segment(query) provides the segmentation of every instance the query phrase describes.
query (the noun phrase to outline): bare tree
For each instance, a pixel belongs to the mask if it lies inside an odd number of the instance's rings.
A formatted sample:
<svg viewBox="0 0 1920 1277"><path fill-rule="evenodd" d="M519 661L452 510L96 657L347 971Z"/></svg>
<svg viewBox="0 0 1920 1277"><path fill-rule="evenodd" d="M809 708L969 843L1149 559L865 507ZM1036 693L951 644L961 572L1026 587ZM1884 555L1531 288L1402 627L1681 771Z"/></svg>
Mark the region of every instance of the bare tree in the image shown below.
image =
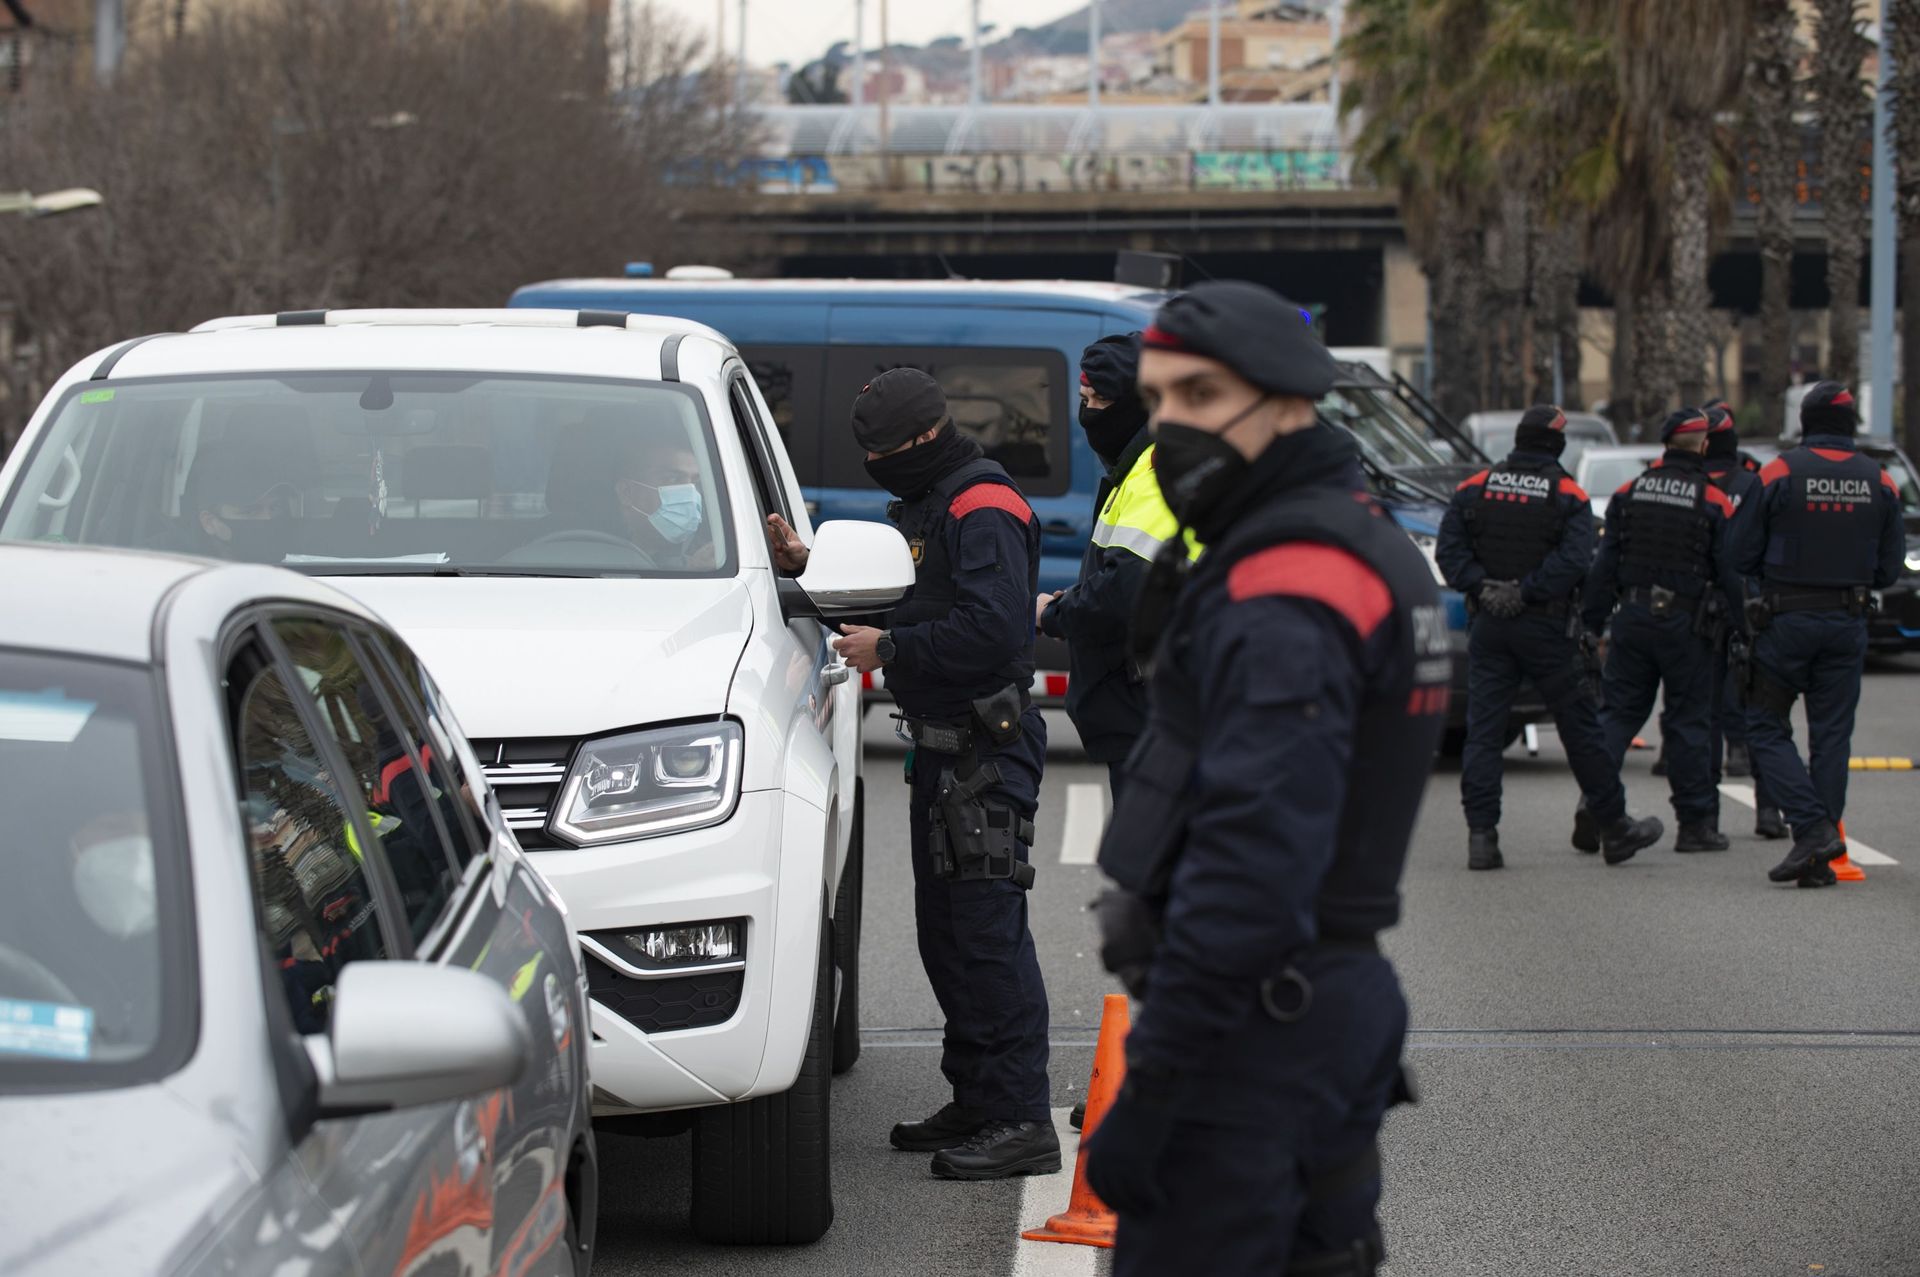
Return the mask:
<svg viewBox="0 0 1920 1277"><path fill-rule="evenodd" d="M1822 209L1828 247L1830 353L1828 374L1852 383L1859 370L1859 297L1865 227L1867 165L1862 153L1868 133L1872 107L1861 74L1868 42L1862 33L1858 0L1820 0L1814 80L1821 125Z"/></svg>

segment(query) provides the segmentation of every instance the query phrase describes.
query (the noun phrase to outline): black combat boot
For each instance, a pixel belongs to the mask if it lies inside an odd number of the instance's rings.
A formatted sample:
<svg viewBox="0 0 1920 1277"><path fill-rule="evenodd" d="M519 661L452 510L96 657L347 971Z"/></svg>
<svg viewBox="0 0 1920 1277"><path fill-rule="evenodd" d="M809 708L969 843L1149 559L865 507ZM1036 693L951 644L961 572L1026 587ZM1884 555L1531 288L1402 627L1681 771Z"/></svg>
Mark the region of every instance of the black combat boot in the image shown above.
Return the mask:
<svg viewBox="0 0 1920 1277"><path fill-rule="evenodd" d="M1578 851L1591 854L1599 851L1601 844L1601 832L1598 819L1591 813L1584 796L1576 807L1571 844Z"/></svg>
<svg viewBox="0 0 1920 1277"><path fill-rule="evenodd" d="M1838 880L1836 872L1830 865L1814 863L1797 879L1797 887L1802 888L1818 888L1836 885Z"/></svg>
<svg viewBox="0 0 1920 1277"><path fill-rule="evenodd" d="M1086 1102L1082 1101L1073 1107L1069 1116L1069 1125L1076 1130L1082 1130L1084 1126L1087 1107Z"/></svg>
<svg viewBox="0 0 1920 1277"><path fill-rule="evenodd" d="M1724 775L1731 778L1746 778L1752 775L1751 757L1748 747L1742 743L1728 743L1724 768Z"/></svg>
<svg viewBox="0 0 1920 1277"><path fill-rule="evenodd" d="M1623 863L1641 850L1657 842L1664 835L1664 826L1658 818L1650 817L1636 819L1625 814L1602 831L1602 851L1605 862L1611 866Z"/></svg>
<svg viewBox="0 0 1920 1277"><path fill-rule="evenodd" d="M1767 873L1771 882L1782 883L1799 879L1812 867L1817 865L1823 868L1844 851L1844 845L1833 823L1823 820L1798 832L1794 843L1786 858Z"/></svg>
<svg viewBox="0 0 1920 1277"><path fill-rule="evenodd" d="M895 1148L904 1151L928 1152L958 1147L968 1141L986 1125L986 1120L953 1103L949 1103L925 1120L900 1122L891 1129L890 1141Z"/></svg>
<svg viewBox="0 0 1920 1277"><path fill-rule="evenodd" d="M1651 774L1656 777L1664 777L1668 775L1668 765L1664 741L1651 767Z"/></svg>
<svg viewBox="0 0 1920 1277"><path fill-rule="evenodd" d="M1497 829L1469 829L1469 870L1493 870L1503 868L1504 861L1499 849Z"/></svg>
<svg viewBox="0 0 1920 1277"><path fill-rule="evenodd" d="M1673 851L1680 853L1718 851L1730 848L1730 839L1717 829L1717 822L1711 821L1682 822L1676 838Z"/></svg>
<svg viewBox="0 0 1920 1277"><path fill-rule="evenodd" d="M1056 1173L1063 1167L1058 1137L1051 1121L989 1121L964 1143L936 1153L931 1162L932 1173L939 1178L961 1180L995 1180L1014 1176Z"/></svg>
<svg viewBox="0 0 1920 1277"><path fill-rule="evenodd" d="M1790 836L1790 832L1779 808L1774 806L1761 806L1756 809L1755 835L1767 840L1781 840Z"/></svg>

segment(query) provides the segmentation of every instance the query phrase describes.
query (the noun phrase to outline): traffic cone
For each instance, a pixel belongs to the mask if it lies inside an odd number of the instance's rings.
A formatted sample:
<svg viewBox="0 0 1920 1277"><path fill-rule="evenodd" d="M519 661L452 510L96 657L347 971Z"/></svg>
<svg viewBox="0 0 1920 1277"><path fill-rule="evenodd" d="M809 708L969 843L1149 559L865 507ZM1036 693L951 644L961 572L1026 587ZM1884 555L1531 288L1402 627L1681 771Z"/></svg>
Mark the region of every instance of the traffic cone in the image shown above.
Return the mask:
<svg viewBox="0 0 1920 1277"><path fill-rule="evenodd" d="M1067 1211L1050 1218L1042 1228L1022 1232L1022 1238L1034 1241L1068 1243L1107 1248L1114 1247L1117 1218L1089 1187L1086 1177L1086 1140L1098 1127L1124 1080L1124 1041L1130 1027L1129 999L1123 994L1105 995L1102 1018L1087 1095L1087 1107Z"/></svg>
<svg viewBox="0 0 1920 1277"><path fill-rule="evenodd" d="M1845 830L1844 821L1840 821L1837 827L1843 846L1841 855L1829 863L1829 867L1835 874L1837 881L1866 881L1866 876L1861 868L1849 860L1845 850Z"/></svg>

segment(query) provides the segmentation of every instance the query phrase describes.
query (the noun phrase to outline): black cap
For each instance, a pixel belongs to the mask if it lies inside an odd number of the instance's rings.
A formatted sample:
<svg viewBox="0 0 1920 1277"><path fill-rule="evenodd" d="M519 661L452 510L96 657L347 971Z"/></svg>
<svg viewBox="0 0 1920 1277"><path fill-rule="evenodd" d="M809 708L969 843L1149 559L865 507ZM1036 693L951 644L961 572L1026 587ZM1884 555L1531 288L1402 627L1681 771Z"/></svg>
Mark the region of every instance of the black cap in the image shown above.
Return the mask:
<svg viewBox="0 0 1920 1277"><path fill-rule="evenodd" d="M1739 442L1735 419L1731 409L1721 399L1709 401L1705 410L1709 420L1709 429L1706 452L1708 458L1719 459L1731 458L1737 455Z"/></svg>
<svg viewBox="0 0 1920 1277"><path fill-rule="evenodd" d="M852 408L852 429L856 440L867 452L888 453L946 422L948 415L947 401L938 383L928 373L908 366L884 371L863 387Z"/></svg>
<svg viewBox="0 0 1920 1277"><path fill-rule="evenodd" d="M1701 409L1690 407L1682 407L1669 414L1662 424L1660 438L1663 443L1671 441L1677 435L1704 433L1710 429L1710 421L1707 413Z"/></svg>
<svg viewBox="0 0 1920 1277"><path fill-rule="evenodd" d="M1107 336L1086 347L1081 360L1081 382L1089 386L1100 398L1116 403L1136 398L1141 333Z"/></svg>
<svg viewBox="0 0 1920 1277"><path fill-rule="evenodd" d="M1803 434L1830 434L1851 435L1857 430L1859 422L1857 403L1852 392L1842 384L1832 381L1821 381L1813 386L1801 402L1800 417Z"/></svg>
<svg viewBox="0 0 1920 1277"><path fill-rule="evenodd" d="M1309 314L1269 288L1242 281L1209 281L1165 302L1142 337L1143 347L1197 355L1217 361L1267 393L1318 399L1331 389L1337 375L1330 354L1311 330Z"/></svg>
<svg viewBox="0 0 1920 1277"><path fill-rule="evenodd" d="M1517 426L1517 430L1527 430L1544 429L1564 433L1567 423L1564 411L1556 405L1537 405L1525 410Z"/></svg>

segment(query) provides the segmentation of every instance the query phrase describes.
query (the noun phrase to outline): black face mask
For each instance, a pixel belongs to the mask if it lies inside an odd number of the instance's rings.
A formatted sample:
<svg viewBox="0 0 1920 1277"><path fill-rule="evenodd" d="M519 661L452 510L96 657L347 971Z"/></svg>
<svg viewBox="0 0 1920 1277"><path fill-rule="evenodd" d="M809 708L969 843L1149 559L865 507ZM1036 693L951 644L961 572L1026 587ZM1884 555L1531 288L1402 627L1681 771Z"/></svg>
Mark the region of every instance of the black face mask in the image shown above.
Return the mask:
<svg viewBox="0 0 1920 1277"><path fill-rule="evenodd" d="M1089 445L1109 468L1116 463L1145 423L1145 412L1137 402L1114 403L1106 408L1081 407L1078 420L1087 434Z"/></svg>
<svg viewBox="0 0 1920 1277"><path fill-rule="evenodd" d="M1165 501L1182 526L1192 527L1208 509L1222 501L1239 486L1249 467L1247 459L1223 437L1225 433L1236 427L1266 402L1264 394L1217 432L1163 420L1155 430L1155 473Z"/></svg>
<svg viewBox="0 0 1920 1277"><path fill-rule="evenodd" d="M925 492L953 467L980 454L978 445L949 426L943 429L929 442L913 445L899 452L866 460L866 471L876 484L902 500L912 500Z"/></svg>
<svg viewBox="0 0 1920 1277"><path fill-rule="evenodd" d="M1546 455L1557 459L1562 455L1567 442L1565 433L1547 428L1530 428L1516 431L1516 447L1529 453Z"/></svg>

